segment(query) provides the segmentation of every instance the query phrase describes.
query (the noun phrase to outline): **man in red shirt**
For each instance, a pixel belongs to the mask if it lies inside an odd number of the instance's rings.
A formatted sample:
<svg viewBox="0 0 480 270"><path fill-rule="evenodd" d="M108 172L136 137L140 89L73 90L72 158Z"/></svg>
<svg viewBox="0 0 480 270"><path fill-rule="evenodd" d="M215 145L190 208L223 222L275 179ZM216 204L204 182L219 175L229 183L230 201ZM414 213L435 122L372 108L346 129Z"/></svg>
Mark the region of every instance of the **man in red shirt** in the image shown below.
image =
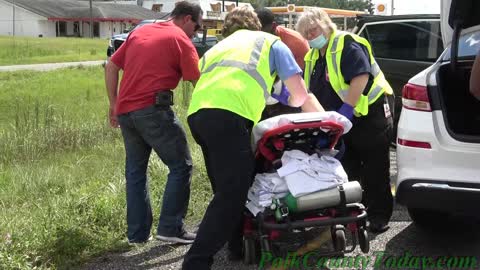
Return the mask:
<svg viewBox="0 0 480 270"><path fill-rule="evenodd" d="M292 52L295 59L300 68L304 71L305 63L304 58L309 49L308 41L302 37L299 33L294 30L277 25L272 11L267 8L257 8L255 11L262 25L262 31L273 34L279 37L283 43L285 43ZM262 120L282 114L297 113L302 111L300 109L288 106L283 102L279 102L273 98L266 101L268 102L262 114ZM279 100L288 100L288 89L280 82L274 89L271 96L280 96Z"/></svg>
<svg viewBox="0 0 480 270"><path fill-rule="evenodd" d="M255 10L255 11L262 25L262 31L270 33L275 35L279 37L287 46L292 52L297 63L303 71L305 66L304 58L306 54L310 48L307 40L302 37L297 31L277 25L275 21L274 14L270 9L266 8L259 8Z"/></svg>
<svg viewBox="0 0 480 270"><path fill-rule="evenodd" d="M184 230L184 222L190 195L190 185L192 169L192 161L184 130L171 108L173 101L172 90L176 88L181 78L195 84L200 75L198 68L198 56L195 48L190 39L201 26L203 13L199 5L184 1L178 2L168 21L144 25L130 33L127 39L114 54L106 66L105 81L110 104L109 119L112 127L120 126L124 141L126 156L125 176L126 180L127 214L127 235L129 243L141 243L149 240L152 223L152 214L147 186L147 178L146 173L152 148L169 169L168 177L163 197L163 202L156 235L157 239L171 242L188 244L193 242L195 235ZM123 77L118 91L119 70L123 70Z"/></svg>

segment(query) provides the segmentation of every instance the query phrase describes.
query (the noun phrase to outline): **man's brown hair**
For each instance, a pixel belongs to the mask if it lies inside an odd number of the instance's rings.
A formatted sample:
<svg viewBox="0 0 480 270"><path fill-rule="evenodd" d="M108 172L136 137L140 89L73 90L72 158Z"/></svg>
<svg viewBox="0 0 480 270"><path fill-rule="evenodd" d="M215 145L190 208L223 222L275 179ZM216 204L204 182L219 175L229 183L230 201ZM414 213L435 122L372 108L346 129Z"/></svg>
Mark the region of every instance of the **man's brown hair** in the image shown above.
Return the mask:
<svg viewBox="0 0 480 270"><path fill-rule="evenodd" d="M176 3L174 10L171 12L170 17L175 18L181 18L185 16L189 15L193 18L191 19L195 22L198 22L200 17L203 15L203 12L200 6L200 5L186 1L181 1Z"/></svg>

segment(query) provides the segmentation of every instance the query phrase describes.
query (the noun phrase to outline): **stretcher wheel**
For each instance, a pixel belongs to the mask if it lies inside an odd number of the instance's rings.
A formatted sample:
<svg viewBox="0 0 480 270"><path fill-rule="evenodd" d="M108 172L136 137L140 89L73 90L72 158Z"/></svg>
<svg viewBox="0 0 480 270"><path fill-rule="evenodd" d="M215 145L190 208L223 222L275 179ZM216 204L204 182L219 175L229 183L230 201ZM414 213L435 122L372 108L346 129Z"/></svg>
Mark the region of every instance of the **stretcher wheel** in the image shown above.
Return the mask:
<svg viewBox="0 0 480 270"><path fill-rule="evenodd" d="M360 248L363 253L368 253L370 249L369 243L369 239L367 230L364 228L360 228L358 231L358 237Z"/></svg>
<svg viewBox="0 0 480 270"><path fill-rule="evenodd" d="M253 238L245 237L243 240L243 247L244 263L247 264L252 264L256 263L256 244L254 239Z"/></svg>
<svg viewBox="0 0 480 270"><path fill-rule="evenodd" d="M346 239L344 227L340 225L338 225L334 227L332 231L332 238L334 246L335 251L342 252L345 250L346 246Z"/></svg>
<svg viewBox="0 0 480 270"><path fill-rule="evenodd" d="M262 237L261 240L261 251L264 252L271 253L272 251L272 247L270 242L267 237Z"/></svg>

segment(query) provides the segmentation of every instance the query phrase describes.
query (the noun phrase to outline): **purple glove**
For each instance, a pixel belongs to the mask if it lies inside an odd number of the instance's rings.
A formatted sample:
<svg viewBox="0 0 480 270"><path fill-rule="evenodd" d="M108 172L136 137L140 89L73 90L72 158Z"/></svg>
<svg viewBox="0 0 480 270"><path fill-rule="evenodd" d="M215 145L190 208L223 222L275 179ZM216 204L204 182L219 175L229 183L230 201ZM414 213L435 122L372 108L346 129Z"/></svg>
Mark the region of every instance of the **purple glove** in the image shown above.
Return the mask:
<svg viewBox="0 0 480 270"><path fill-rule="evenodd" d="M319 149L325 149L329 147L330 143L330 141L328 137L326 136L321 136L321 134L317 140L316 145L316 147Z"/></svg>
<svg viewBox="0 0 480 270"><path fill-rule="evenodd" d="M346 103L342 103L344 104L339 108L337 112L340 114L341 114L347 118L351 121L353 117L353 112L354 108L350 105Z"/></svg>
<svg viewBox="0 0 480 270"><path fill-rule="evenodd" d="M288 90L284 84L282 82L282 86L280 91L274 90L271 95L274 98L284 105L287 105L288 107L288 100L290 96L290 94ZM278 93L279 92L281 93Z"/></svg>

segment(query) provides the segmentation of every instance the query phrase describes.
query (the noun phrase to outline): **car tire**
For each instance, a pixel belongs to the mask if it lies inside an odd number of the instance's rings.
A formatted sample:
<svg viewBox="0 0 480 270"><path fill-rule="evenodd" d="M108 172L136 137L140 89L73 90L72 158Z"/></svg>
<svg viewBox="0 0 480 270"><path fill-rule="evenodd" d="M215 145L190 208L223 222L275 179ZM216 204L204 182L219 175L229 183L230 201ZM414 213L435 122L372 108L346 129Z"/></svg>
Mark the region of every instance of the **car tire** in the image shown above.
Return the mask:
<svg viewBox="0 0 480 270"><path fill-rule="evenodd" d="M451 216L447 213L431 210L417 208L413 208L409 207L408 210L409 215L413 222L419 227L425 229L441 229L446 227L448 222Z"/></svg>

